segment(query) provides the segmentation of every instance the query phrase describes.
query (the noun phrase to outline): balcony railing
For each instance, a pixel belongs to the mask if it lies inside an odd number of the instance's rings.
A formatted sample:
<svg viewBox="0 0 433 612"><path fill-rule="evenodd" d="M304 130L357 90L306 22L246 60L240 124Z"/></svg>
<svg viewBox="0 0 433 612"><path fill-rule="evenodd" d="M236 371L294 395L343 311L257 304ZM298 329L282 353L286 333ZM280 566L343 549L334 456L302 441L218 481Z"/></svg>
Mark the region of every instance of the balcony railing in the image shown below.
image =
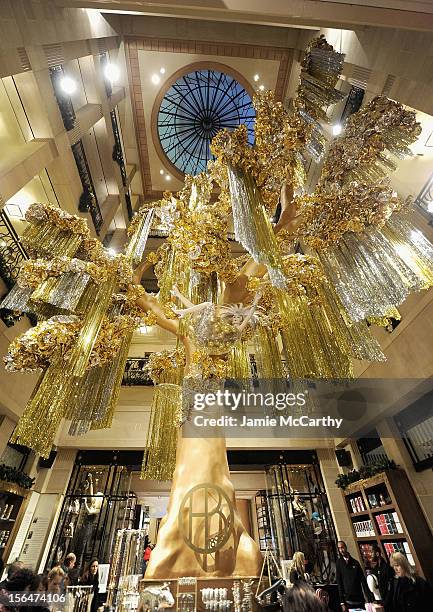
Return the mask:
<svg viewBox="0 0 433 612"><path fill-rule="evenodd" d="M8 289L9 290L14 286L22 263L29 258L8 216L4 211L0 211L0 276ZM8 327L12 326L20 317L20 316L7 309L0 309L0 317Z"/></svg>
<svg viewBox="0 0 433 612"><path fill-rule="evenodd" d="M89 212L91 216L96 232L98 235L103 224L103 219L98 200L97 199L93 182L82 141L80 140L75 144L71 146L72 150L83 188L83 192L80 198L78 207L81 212Z"/></svg>
<svg viewBox="0 0 433 612"><path fill-rule="evenodd" d="M352 85L352 86L346 100L346 102L341 118L341 124L352 114L356 113L361 107L365 94L365 90L359 87Z"/></svg>
<svg viewBox="0 0 433 612"><path fill-rule="evenodd" d="M113 150L113 159L119 166L121 173L123 186L127 186L127 178L126 167L123 155L121 139L117 120L116 111L113 109L110 113L112 127L115 144Z"/></svg>
<svg viewBox="0 0 433 612"><path fill-rule="evenodd" d="M153 381L145 370L147 364L151 353L147 353L141 358L129 358L126 363L122 381L122 385L127 386L153 386Z"/></svg>
<svg viewBox="0 0 433 612"><path fill-rule="evenodd" d="M55 95L62 118L65 129L68 131L72 130L75 126L76 117L73 105L69 95L62 91L60 83L61 80L64 76L64 72L62 64L54 67L50 68L50 75Z"/></svg>
<svg viewBox="0 0 433 612"><path fill-rule="evenodd" d="M128 358L124 372L122 382L122 386L152 386L153 382L146 370L149 358L152 353L145 353L143 357L135 358ZM251 378L255 381L258 379L257 366L254 355L250 355Z"/></svg>
<svg viewBox="0 0 433 612"><path fill-rule="evenodd" d="M433 215L431 209L432 204L433 200L433 173L427 181L418 195L415 200L415 204L419 206L427 213L429 213L429 225L433 225Z"/></svg>

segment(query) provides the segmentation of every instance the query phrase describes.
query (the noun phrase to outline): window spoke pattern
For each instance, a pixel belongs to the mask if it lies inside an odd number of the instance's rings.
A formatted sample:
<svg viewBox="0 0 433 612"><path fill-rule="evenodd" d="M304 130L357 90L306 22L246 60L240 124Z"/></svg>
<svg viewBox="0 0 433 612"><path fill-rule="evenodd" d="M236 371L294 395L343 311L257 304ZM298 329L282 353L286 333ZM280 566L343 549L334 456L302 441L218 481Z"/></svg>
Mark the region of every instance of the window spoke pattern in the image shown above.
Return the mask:
<svg viewBox="0 0 433 612"><path fill-rule="evenodd" d="M162 148L171 162L183 173L195 175L206 169L207 162L211 158L210 143L219 130L226 128L232 130L242 124L247 125L250 145L254 143L254 126L255 112L251 98L244 88L230 75L212 70L200 70L181 76L168 90L161 103L158 115L158 134Z"/></svg>

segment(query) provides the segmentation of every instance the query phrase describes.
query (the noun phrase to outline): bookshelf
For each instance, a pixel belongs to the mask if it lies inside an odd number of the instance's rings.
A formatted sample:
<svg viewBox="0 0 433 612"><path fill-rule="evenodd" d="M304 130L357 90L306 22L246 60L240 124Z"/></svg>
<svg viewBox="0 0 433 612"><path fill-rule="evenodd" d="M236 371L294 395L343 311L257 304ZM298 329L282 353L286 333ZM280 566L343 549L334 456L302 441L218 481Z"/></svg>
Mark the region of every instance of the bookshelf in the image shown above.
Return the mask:
<svg viewBox="0 0 433 612"><path fill-rule="evenodd" d="M378 544L387 559L394 552L403 552L419 574L432 581L433 577L433 536L420 507L416 496L404 471L397 468L350 485L343 493L352 528L364 565L368 564L372 544Z"/></svg>

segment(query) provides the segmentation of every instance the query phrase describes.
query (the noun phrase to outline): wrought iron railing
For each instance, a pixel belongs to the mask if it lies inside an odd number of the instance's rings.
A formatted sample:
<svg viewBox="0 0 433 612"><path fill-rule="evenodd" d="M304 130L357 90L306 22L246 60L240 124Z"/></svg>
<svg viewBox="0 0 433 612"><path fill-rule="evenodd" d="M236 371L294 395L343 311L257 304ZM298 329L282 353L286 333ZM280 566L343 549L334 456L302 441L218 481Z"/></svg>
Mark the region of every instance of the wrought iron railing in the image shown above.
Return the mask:
<svg viewBox="0 0 433 612"><path fill-rule="evenodd" d="M130 222L133 216L133 211L132 207L131 198L129 192L126 192L125 195L126 206L129 220Z"/></svg>
<svg viewBox="0 0 433 612"><path fill-rule="evenodd" d="M145 353L143 357L128 358L125 368L122 381L122 385L127 386L152 386L153 382L148 373L146 367L148 363L151 353ZM257 364L254 355L250 354L250 360L251 376L254 381L258 379Z"/></svg>
<svg viewBox="0 0 433 612"><path fill-rule="evenodd" d="M78 207L81 212L89 212L91 216L96 232L98 235L103 224L103 219L98 200L97 199L93 182L83 145L82 141L80 140L71 147L79 174L83 189L83 193L81 194Z"/></svg>
<svg viewBox="0 0 433 612"><path fill-rule="evenodd" d="M9 290L14 286L22 263L29 258L8 216L4 211L0 211L0 276L8 289ZM0 317L7 326L12 326L21 316L7 309L0 309Z"/></svg>
<svg viewBox="0 0 433 612"><path fill-rule="evenodd" d="M122 381L122 385L127 386L152 386L153 382L149 375L145 369L148 363L151 353L145 353L144 357L136 358L128 358L125 368Z"/></svg>
<svg viewBox="0 0 433 612"><path fill-rule="evenodd" d="M151 229L149 235L150 238L167 238L169 234L170 233L166 230L155 229ZM234 232L228 232L227 235L227 239L231 242L236 242Z"/></svg>
<svg viewBox="0 0 433 612"><path fill-rule="evenodd" d="M418 195L415 200L415 204L421 207L425 212L430 213L429 225L433 225L433 215L431 209L432 204L433 200L433 173L427 181Z"/></svg>
<svg viewBox="0 0 433 612"><path fill-rule="evenodd" d="M127 184L127 178L126 167L123 155L121 140L120 135L119 128L117 120L116 111L112 110L110 113L111 121L115 144L114 143L112 158L119 166L122 178L122 182L125 187Z"/></svg>
<svg viewBox="0 0 433 612"><path fill-rule="evenodd" d="M75 126L76 117L74 108L70 96L63 91L62 91L60 82L64 75L63 65L59 65L54 67L50 68L50 75L55 95L62 118L65 129L68 131L72 130Z"/></svg>
<svg viewBox="0 0 433 612"><path fill-rule="evenodd" d="M351 89L347 97L346 102L341 118L341 124L352 114L356 113L361 107L365 94L365 90L359 87L352 85Z"/></svg>

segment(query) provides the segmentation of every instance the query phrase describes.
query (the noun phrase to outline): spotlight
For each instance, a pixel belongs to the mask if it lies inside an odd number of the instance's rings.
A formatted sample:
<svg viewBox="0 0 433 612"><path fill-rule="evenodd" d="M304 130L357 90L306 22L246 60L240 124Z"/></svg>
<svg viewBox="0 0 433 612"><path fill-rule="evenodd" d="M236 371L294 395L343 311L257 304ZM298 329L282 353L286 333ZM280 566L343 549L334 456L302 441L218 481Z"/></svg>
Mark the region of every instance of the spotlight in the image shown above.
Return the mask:
<svg viewBox="0 0 433 612"><path fill-rule="evenodd" d="M259 86L259 90L262 91L264 91L265 87L263 84Z"/></svg>
<svg viewBox="0 0 433 612"><path fill-rule="evenodd" d="M77 87L76 83L72 78L67 76L63 76L60 80L60 86L63 92L69 95L73 94L76 91Z"/></svg>
<svg viewBox="0 0 433 612"><path fill-rule="evenodd" d="M119 67L115 64L109 62L105 65L104 70L104 74L107 80L111 82L112 83L114 83L118 81L120 76L120 71Z"/></svg>
<svg viewBox="0 0 433 612"><path fill-rule="evenodd" d="M431 202L428 202L427 206L427 210L428 212L433 214L433 201L429 201Z"/></svg>
<svg viewBox="0 0 433 612"><path fill-rule="evenodd" d="M151 78L152 83L156 85L160 83L161 79L159 75L157 74L153 74Z"/></svg>
<svg viewBox="0 0 433 612"><path fill-rule="evenodd" d="M172 180L171 179L171 176L167 174L165 176L165 180L168 181Z"/></svg>
<svg viewBox="0 0 433 612"><path fill-rule="evenodd" d="M160 175L163 175L164 173L164 169L160 169Z"/></svg>
<svg viewBox="0 0 433 612"><path fill-rule="evenodd" d="M166 70L164 67L161 67L160 70L160 74L163 74L161 75L165 74Z"/></svg>
<svg viewBox="0 0 433 612"><path fill-rule="evenodd" d="M255 74L253 78L255 82L259 81L260 77L258 74Z"/></svg>
<svg viewBox="0 0 433 612"><path fill-rule="evenodd" d="M108 248L108 254L112 257L114 257L116 254L116 250L113 248Z"/></svg>
<svg viewBox="0 0 433 612"><path fill-rule="evenodd" d="M7 246L7 243L3 240L1 240L0 243L0 248L3 248Z"/></svg>
<svg viewBox="0 0 433 612"><path fill-rule="evenodd" d="M336 136L340 135L342 132L343 128L341 124L339 123L334 125L333 124L332 131L333 135Z"/></svg>

